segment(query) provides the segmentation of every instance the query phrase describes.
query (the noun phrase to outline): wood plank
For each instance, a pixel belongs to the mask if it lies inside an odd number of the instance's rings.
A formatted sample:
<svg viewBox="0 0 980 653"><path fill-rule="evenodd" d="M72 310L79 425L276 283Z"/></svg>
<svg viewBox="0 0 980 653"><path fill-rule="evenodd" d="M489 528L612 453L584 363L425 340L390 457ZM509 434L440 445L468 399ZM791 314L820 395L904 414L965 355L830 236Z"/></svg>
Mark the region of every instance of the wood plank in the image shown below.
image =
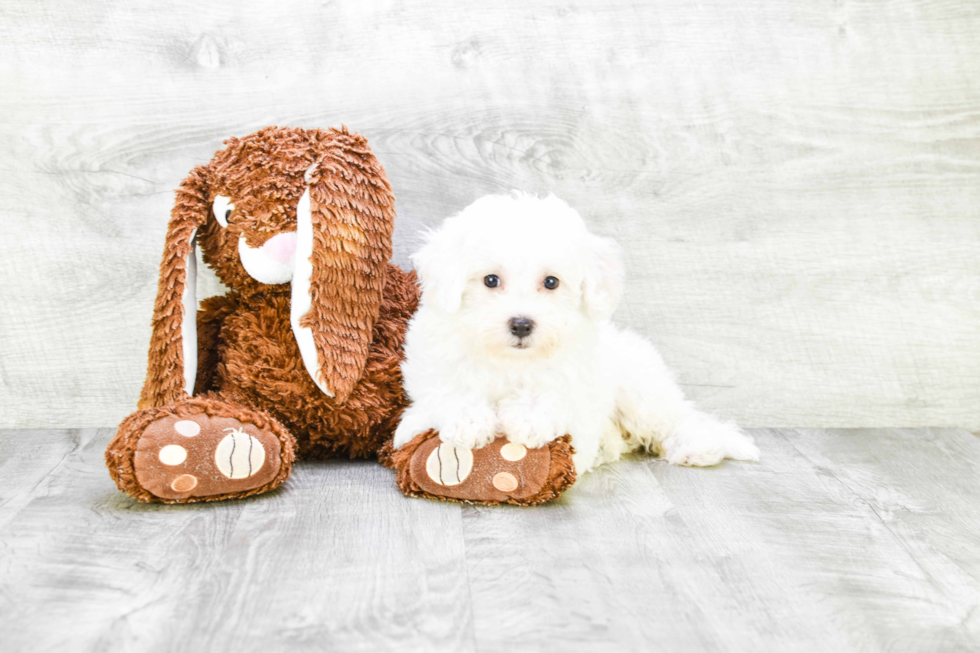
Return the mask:
<svg viewBox="0 0 980 653"><path fill-rule="evenodd" d="M521 646L540 651L560 641L567 650L738 650L790 651L969 650L978 640L976 626L962 621L975 608L974 581L935 558L923 562L924 551L911 552L867 505L838 480L800 454L778 431L755 431L765 457L760 465L727 463L716 469L702 470L671 467L659 461L639 458L604 468L551 509L533 512L468 508L463 516L477 636L482 651L505 651ZM969 540L969 528L957 531L961 545ZM956 500L966 502L973 494L960 494Z"/></svg>
<svg viewBox="0 0 980 653"><path fill-rule="evenodd" d="M878 448L877 430L848 432L847 437L826 438L824 432L754 431L765 453L762 464L748 466L741 474L695 476L663 464L653 468L660 483L691 528L703 536L717 553L729 556L728 563L745 569L741 593L752 587L769 600L767 611L748 603L744 617L756 631L778 621L784 627L816 624L846 640L845 650L972 650L980 639L976 621L969 617L976 606L977 579L944 562L941 552L910 548L880 517L872 507L836 476L849 464L832 453L836 444L863 440L865 449ZM784 645L799 649L838 649L823 636L802 631ZM833 462L816 464L796 449L809 438L819 439ZM881 461L891 456L897 467L913 468L922 458L909 455L915 449L911 445L903 450L882 449ZM877 490L886 495L920 484L914 479L895 477ZM950 501L968 503L977 491L965 488L966 478L956 483ZM972 541L973 526L946 531L962 544ZM962 440L964 431L949 431L943 441ZM980 447L974 446L969 455L974 465L980 458ZM785 611L795 603L806 612L794 615ZM911 441L922 431L905 432ZM973 508L972 520L976 522L980 510Z"/></svg>
<svg viewBox="0 0 980 653"><path fill-rule="evenodd" d="M145 506L117 493L100 461L111 431L0 432L0 650L13 652L41 650L283 650L610 651L659 649L693 651L966 651L980 641L979 489L980 439L960 429L892 429L874 431L756 430L765 457L760 464L728 463L709 470L678 468L647 457L634 457L586 477L558 503L533 509L475 507L403 498L395 489L391 473L370 462L302 463L284 488L260 498L216 505Z"/></svg>
<svg viewBox="0 0 980 653"><path fill-rule="evenodd" d="M77 448L31 494L31 500L0 530L0 648L6 651L35 650L424 650L473 651L472 630L458 507L422 501L408 501L396 491L391 471L367 461L300 464L287 485L277 492L251 500L208 505L172 506L140 505L117 492L100 460L111 431L73 433Z"/></svg>
<svg viewBox="0 0 980 653"><path fill-rule="evenodd" d="M0 530L39 494L44 492L44 486L55 470L64 465L67 459L81 446L80 442L91 438L93 431L0 431Z"/></svg>
<svg viewBox="0 0 980 653"><path fill-rule="evenodd" d="M980 488L980 438L963 430L949 429L876 429L859 433L843 430L785 432L790 443L813 463L820 473L832 475L865 503L918 563L922 574L945 597L957 605L951 616L960 619L963 628L975 635L974 642L980 642Z"/></svg>
<svg viewBox="0 0 980 653"><path fill-rule="evenodd" d="M716 565L671 501L664 495L650 469L650 461L637 458L604 468L585 479L558 504L536 512L471 508L464 510L464 524L477 639L481 651L553 650L560 641L562 650L576 651L667 650L698 651L737 650L741 637L758 645L772 641L772 632L759 633L739 621L742 599L738 597L738 578L732 579L724 567Z"/></svg>
<svg viewBox="0 0 980 653"><path fill-rule="evenodd" d="M618 319L655 340L693 398L714 412L752 426L961 426L980 430L980 256L980 87L972 82L980 52L980 6L969 0L894 0L878 3L591 0L509 0L461 9L447 0L393 7L384 1L325 8L312 0L285 4L246 0L220 9L185 0L164 0L142 7L84 0L53 14L43 3L9 0L0 19L0 219L7 237L0 241L0 427L113 426L133 408L142 379L159 255L173 190L192 166L207 160L224 139L271 123L328 126L344 122L368 135L400 198L395 260L405 265L421 227L434 224L483 193L514 188L556 192L581 210L592 227L626 245L630 283ZM213 279L203 282L202 296L218 288Z"/></svg>

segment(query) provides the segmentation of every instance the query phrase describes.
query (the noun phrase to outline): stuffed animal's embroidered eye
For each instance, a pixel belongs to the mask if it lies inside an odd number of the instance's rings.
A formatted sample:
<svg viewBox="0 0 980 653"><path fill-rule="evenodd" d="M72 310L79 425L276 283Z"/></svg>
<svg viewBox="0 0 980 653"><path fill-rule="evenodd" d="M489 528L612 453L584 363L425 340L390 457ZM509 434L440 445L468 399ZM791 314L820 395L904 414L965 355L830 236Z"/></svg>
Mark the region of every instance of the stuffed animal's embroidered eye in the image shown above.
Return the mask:
<svg viewBox="0 0 980 653"><path fill-rule="evenodd" d="M487 287L492 288L497 288L500 284L500 280L498 276L493 274L484 276L484 283Z"/></svg>
<svg viewBox="0 0 980 653"><path fill-rule="evenodd" d="M552 290L556 289L559 285L559 279L553 276L548 276L544 279L543 284L546 289Z"/></svg>
<svg viewBox="0 0 980 653"><path fill-rule="evenodd" d="M215 198L213 204L213 211L215 218L222 227L228 227L229 222L228 221L231 214L235 207L228 197L218 195Z"/></svg>

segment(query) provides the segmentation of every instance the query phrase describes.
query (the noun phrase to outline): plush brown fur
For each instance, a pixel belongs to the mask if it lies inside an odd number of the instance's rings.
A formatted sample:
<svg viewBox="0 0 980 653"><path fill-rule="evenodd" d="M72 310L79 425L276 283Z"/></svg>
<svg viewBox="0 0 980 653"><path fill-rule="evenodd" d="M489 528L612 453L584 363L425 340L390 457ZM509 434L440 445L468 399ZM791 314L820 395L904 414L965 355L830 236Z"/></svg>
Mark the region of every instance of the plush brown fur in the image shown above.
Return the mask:
<svg viewBox="0 0 980 653"><path fill-rule="evenodd" d="M182 295L186 281L186 261L191 249L191 234L199 228L196 238L202 249L204 262L214 269L220 280L247 300L278 287L288 296L289 285L269 286L252 279L239 262L238 241L242 235L250 246L257 247L276 234L296 229L296 206L307 185L305 174L314 165L309 182L314 228L313 274L311 293L316 299L303 321L313 329L324 380L342 403L359 379L366 361L374 322L378 318L391 252L391 234L394 222L394 198L382 167L368 149L366 139L343 130L306 130L269 127L242 139L228 139L226 148L216 154L209 165L196 167L180 186L168 229L153 322L148 372L139 407L165 405L184 398L181 348ZM231 198L236 207L228 228L221 227L211 214L211 204L218 194Z"/></svg>
<svg viewBox="0 0 980 653"><path fill-rule="evenodd" d="M210 301L199 314L199 323L219 319L207 309L225 314L218 340L212 343L214 364L210 373L199 367L198 379L210 378L212 382L201 390L230 393L245 405L264 407L296 435L299 456L319 458L340 455L362 458L375 456L381 447L392 435L407 401L403 390L400 369L406 326L417 305L418 293L415 272L407 273L392 264L388 270L385 291L363 372L346 401L342 405L317 389L301 362L299 350L290 327L288 290L269 290L260 297L229 293L215 309Z"/></svg>
<svg viewBox="0 0 980 653"><path fill-rule="evenodd" d="M231 498L266 491L287 479L295 451L303 457L374 457L393 432L406 403L399 369L407 323L418 303L417 277L389 263L395 203L386 175L361 136L342 130L265 129L244 138L230 138L207 166L196 167L180 186L168 228L155 307L147 375L137 412L124 421L106 453L107 464L120 489L142 501L161 501L137 484L133 465L135 444L145 426L164 415L200 411L250 422L280 436L282 471L274 483L239 494L186 499L178 502ZM254 280L244 269L237 254L240 235L254 248L278 233L296 230L296 204L309 187L314 236L311 310L300 321L313 331L323 382L336 395L332 398L318 389L305 368L290 323L290 284L268 285ZM182 342L182 296L187 279L187 262L195 229L204 260L231 292L203 301L198 314L198 367L193 401L184 390ZM231 198L234 208L227 228L220 226L210 210L217 194Z"/></svg>

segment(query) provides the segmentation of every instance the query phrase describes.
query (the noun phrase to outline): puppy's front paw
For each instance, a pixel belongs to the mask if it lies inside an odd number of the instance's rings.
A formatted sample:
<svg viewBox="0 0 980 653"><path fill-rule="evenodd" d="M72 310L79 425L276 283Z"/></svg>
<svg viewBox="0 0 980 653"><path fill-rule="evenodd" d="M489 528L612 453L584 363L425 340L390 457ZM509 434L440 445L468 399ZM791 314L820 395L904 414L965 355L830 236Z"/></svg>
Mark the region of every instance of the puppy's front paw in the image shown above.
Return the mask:
<svg viewBox="0 0 980 653"><path fill-rule="evenodd" d="M479 449L495 440L497 433L497 420L494 411L486 406L473 406L466 410L457 413L442 421L439 431L439 436L441 440L457 447L469 449Z"/></svg>
<svg viewBox="0 0 980 653"><path fill-rule="evenodd" d="M393 442L394 448L399 448L411 441L415 436L433 427L434 424L431 417L419 409L413 406L408 408L403 415L401 420L395 431Z"/></svg>
<svg viewBox="0 0 980 653"><path fill-rule="evenodd" d="M523 445L531 449L537 449L565 434L565 430L547 407L520 402L505 402L500 403L498 410L498 415L501 430L511 442Z"/></svg>

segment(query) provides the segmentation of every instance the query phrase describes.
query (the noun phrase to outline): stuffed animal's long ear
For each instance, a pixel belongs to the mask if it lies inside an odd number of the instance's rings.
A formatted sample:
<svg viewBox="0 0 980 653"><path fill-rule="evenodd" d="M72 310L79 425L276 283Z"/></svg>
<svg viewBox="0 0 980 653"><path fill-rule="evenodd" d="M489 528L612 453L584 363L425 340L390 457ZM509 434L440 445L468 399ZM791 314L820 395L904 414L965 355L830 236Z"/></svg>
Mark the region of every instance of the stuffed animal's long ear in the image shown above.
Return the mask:
<svg viewBox="0 0 980 653"><path fill-rule="evenodd" d="M591 318L599 320L611 317L619 303L622 293L624 272L620 248L613 240L589 234L586 251L586 267L583 285L583 297L586 308Z"/></svg>
<svg viewBox="0 0 980 653"><path fill-rule="evenodd" d="M291 325L307 370L321 391L334 397L338 403L344 402L362 375L382 299L388 262L392 253L392 234L395 216L393 195L383 169L368 148L366 138L341 131L326 146L318 161L307 173L308 187L297 206L297 245L291 297Z"/></svg>
<svg viewBox="0 0 980 653"><path fill-rule="evenodd" d="M180 400L193 393L197 370L196 295L196 258L194 254L194 242L197 229L207 221L209 214L209 196L204 167L196 167L181 184L168 226L152 323L152 331L147 374L139 403L140 408L166 405Z"/></svg>

